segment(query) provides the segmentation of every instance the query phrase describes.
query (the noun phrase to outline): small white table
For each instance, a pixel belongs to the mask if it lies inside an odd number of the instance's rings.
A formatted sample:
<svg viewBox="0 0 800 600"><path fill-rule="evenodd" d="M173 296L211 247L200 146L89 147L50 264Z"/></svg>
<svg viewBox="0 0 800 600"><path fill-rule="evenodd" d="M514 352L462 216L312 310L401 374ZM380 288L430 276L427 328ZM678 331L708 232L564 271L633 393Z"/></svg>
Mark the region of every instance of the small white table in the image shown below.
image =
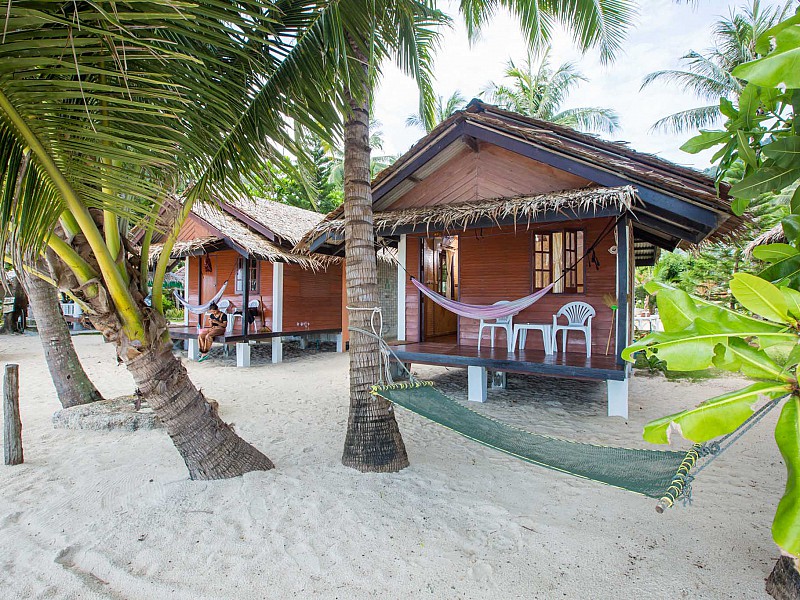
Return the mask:
<svg viewBox="0 0 800 600"><path fill-rule="evenodd" d="M527 323L514 324L514 330L512 346L512 350L517 347L517 341L519 338L519 348L524 350L528 330L537 330L542 332L544 349L546 354L553 354L552 333L552 324Z"/></svg>

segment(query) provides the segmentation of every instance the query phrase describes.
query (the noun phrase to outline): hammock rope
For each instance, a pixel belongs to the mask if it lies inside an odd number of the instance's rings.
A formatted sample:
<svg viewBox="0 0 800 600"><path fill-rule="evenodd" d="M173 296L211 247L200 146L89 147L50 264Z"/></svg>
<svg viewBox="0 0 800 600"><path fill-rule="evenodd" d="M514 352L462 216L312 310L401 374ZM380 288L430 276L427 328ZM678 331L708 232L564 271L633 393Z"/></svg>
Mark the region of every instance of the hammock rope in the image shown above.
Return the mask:
<svg viewBox="0 0 800 600"><path fill-rule="evenodd" d="M414 286L427 297L447 310L463 317L477 320L484 319L497 319L512 316L517 314L535 303L551 291L555 282L532 294L516 300L501 304L483 305L477 305L462 303L445 297L430 289L417 279L412 277L411 280Z"/></svg>
<svg viewBox="0 0 800 600"><path fill-rule="evenodd" d="M227 279L212 299L205 303L200 305L191 305L179 295L177 290L173 290L173 294L177 302L187 310L193 314L202 314L208 311L212 303L217 303L222 297L228 284Z"/></svg>
<svg viewBox="0 0 800 600"><path fill-rule="evenodd" d="M549 469L622 489L659 500L655 509L660 513L680 499L690 500L692 479L724 450L728 448L778 404L783 398L772 400L750 416L738 429L715 442L694 445L687 451L636 449L579 442L530 432L484 415L453 400L439 391L428 381L413 382L374 387L372 393L478 443L523 460ZM701 459L708 457L707 462L691 474Z"/></svg>

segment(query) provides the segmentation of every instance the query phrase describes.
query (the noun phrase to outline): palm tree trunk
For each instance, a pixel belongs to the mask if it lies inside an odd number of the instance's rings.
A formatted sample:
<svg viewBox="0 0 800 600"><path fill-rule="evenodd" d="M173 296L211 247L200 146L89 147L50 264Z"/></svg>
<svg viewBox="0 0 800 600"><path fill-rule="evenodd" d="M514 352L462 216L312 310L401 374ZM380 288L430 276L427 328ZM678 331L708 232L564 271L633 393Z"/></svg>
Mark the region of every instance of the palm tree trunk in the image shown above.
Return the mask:
<svg viewBox="0 0 800 600"><path fill-rule="evenodd" d="M11 283L14 300L14 311L3 315L3 325L0 333L23 333L25 322L27 316L28 298L22 286L19 277L13 279Z"/></svg>
<svg viewBox="0 0 800 600"><path fill-rule="evenodd" d="M386 401L370 394L371 386L377 383L380 377L380 360L378 340L351 328L350 341L350 409L342 463L363 472L396 472L408 466L408 456L391 405ZM346 244L345 249L347 295L348 307L369 309L380 306L377 281L377 271L370 176L369 115L368 104L350 99L351 110L344 127L345 139L344 175L345 179L345 199L344 203ZM349 310L349 323L351 327L370 331L371 312L367 310Z"/></svg>
<svg viewBox="0 0 800 600"><path fill-rule="evenodd" d="M250 471L273 469L274 465L266 456L238 436L229 425L222 421L215 410L190 380L183 364L173 355L171 343L156 344L126 363L141 393L165 427L169 435L185 462L191 479L200 480L220 479L238 476Z"/></svg>
<svg viewBox="0 0 800 600"><path fill-rule="evenodd" d="M43 280L20 269L20 279L29 299L34 314L46 361L60 402L63 408L67 408L104 399L85 372L77 356L68 327L61 313L55 288Z"/></svg>

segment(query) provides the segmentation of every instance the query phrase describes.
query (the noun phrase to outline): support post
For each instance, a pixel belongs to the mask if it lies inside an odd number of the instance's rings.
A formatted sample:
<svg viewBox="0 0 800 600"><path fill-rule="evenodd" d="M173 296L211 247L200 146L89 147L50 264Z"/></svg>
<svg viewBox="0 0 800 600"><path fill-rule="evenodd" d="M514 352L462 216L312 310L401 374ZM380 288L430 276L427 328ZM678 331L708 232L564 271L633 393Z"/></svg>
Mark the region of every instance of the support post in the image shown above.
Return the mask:
<svg viewBox="0 0 800 600"><path fill-rule="evenodd" d="M243 283L242 298L242 320L241 333L246 339L248 330L248 310L250 286L250 258L249 255L243 257L244 272L242 278Z"/></svg>
<svg viewBox="0 0 800 600"><path fill-rule="evenodd" d="M284 278L284 264L276 261L273 265L273 293L272 302L273 306L272 315L272 326L273 332L283 332L283 300ZM272 363L278 363L282 362L282 336L277 336L272 339Z"/></svg>
<svg viewBox="0 0 800 600"><path fill-rule="evenodd" d="M245 368L250 366L250 346L249 342L246 341L242 342L236 342L236 361L237 367Z"/></svg>
<svg viewBox="0 0 800 600"><path fill-rule="evenodd" d="M397 341L406 341L406 271L398 265L397 270ZM402 233L398 244L397 261L404 268L406 264L407 248L407 235Z"/></svg>
<svg viewBox="0 0 800 600"><path fill-rule="evenodd" d="M625 215L616 225L617 250L616 259L616 268L617 282L616 287L617 305L615 329L616 333L615 348L617 364L622 365L626 362L621 357L622 351L630 344L630 330L629 291L631 279L631 269L632 265L629 256L631 247L629 218Z"/></svg>
<svg viewBox="0 0 800 600"><path fill-rule="evenodd" d="M6 364L5 369L3 392L4 416L4 461L6 465L17 465L23 463L22 429L19 406L19 368L17 364Z"/></svg>
<svg viewBox="0 0 800 600"><path fill-rule="evenodd" d="M199 342L197 338L191 338L187 340L188 347L187 354L188 360L195 361L199 360Z"/></svg>
<svg viewBox="0 0 800 600"><path fill-rule="evenodd" d="M485 402L487 399L487 368L478 366L468 366L468 401Z"/></svg>
<svg viewBox="0 0 800 600"><path fill-rule="evenodd" d="M341 333L336 334L336 351L339 352L343 352L344 348L343 333L339 332Z"/></svg>
<svg viewBox="0 0 800 600"><path fill-rule="evenodd" d="M491 374L491 385L492 389L507 389L507 373L499 371L492 371Z"/></svg>
<svg viewBox="0 0 800 600"><path fill-rule="evenodd" d="M183 292L184 298L188 303L189 283L190 258L188 255L184 260L184 288ZM184 316L183 320L184 326L189 326L189 313L188 308L184 305Z"/></svg>
<svg viewBox="0 0 800 600"><path fill-rule="evenodd" d="M607 380L608 416L618 416L628 419L628 378L622 381L614 380Z"/></svg>

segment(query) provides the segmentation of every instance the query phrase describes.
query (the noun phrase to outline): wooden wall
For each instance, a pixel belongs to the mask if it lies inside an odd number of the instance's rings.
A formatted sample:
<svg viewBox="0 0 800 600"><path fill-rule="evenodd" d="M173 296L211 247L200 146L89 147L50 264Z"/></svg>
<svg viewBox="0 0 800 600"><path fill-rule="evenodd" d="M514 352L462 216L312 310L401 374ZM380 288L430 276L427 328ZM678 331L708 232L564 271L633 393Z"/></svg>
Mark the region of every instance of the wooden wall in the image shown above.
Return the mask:
<svg viewBox="0 0 800 600"><path fill-rule="evenodd" d="M305 329L306 325L296 325L300 323L308 323L308 329L331 329L341 327L342 319L342 269L340 265L331 265L327 270L313 271L304 269L297 265L284 264L284 292L283 331ZM206 289L218 290L226 279L229 283L223 298L230 300L236 308L242 308L242 294L235 291L236 264L240 254L230 249L212 253L212 273L202 273L207 282ZM272 293L273 287L273 264L267 261L259 261L259 290L250 292L250 300L260 299L264 307L266 325L272 329L271 317L273 305ZM199 270L204 256L189 257L189 274L188 301L193 304L200 304L210 299L199 294L200 284ZM190 313L189 324L195 326L198 317Z"/></svg>
<svg viewBox="0 0 800 600"><path fill-rule="evenodd" d="M536 231L551 231L563 228L564 224L555 223L533 226L529 229L508 227L466 231L459 235L460 269L460 301L475 304L490 304L500 300L513 300L533 293L532 272L532 234ZM585 294L549 294L514 318L515 322L551 323L553 314L564 304L574 301L589 302L598 314L592 321L593 354L604 354L609 333L612 326L612 311L605 306L602 298L605 293L616 294L616 257L607 251L616 243L613 231L600 242L595 251L601 268L586 264ZM419 320L420 293L407 281L406 288L406 340L420 341ZM592 244L612 219L604 218L567 222L568 228L584 228L586 249ZM459 318L459 343L477 346L478 320ZM420 236L408 236L407 267L409 274L419 274ZM578 352L586 351L581 334L570 334L568 351ZM527 348L542 348L541 334L532 330L528 336ZM504 333L496 333L498 343L504 343ZM484 344L488 344L488 332L484 332ZM613 332L610 353L614 352Z"/></svg>
<svg viewBox="0 0 800 600"><path fill-rule="evenodd" d="M526 194L534 195L548 192L580 188L590 184L588 180L554 168L490 144L480 142L478 153L466 147L445 164L391 204L391 210L403 208L453 203Z"/></svg>

